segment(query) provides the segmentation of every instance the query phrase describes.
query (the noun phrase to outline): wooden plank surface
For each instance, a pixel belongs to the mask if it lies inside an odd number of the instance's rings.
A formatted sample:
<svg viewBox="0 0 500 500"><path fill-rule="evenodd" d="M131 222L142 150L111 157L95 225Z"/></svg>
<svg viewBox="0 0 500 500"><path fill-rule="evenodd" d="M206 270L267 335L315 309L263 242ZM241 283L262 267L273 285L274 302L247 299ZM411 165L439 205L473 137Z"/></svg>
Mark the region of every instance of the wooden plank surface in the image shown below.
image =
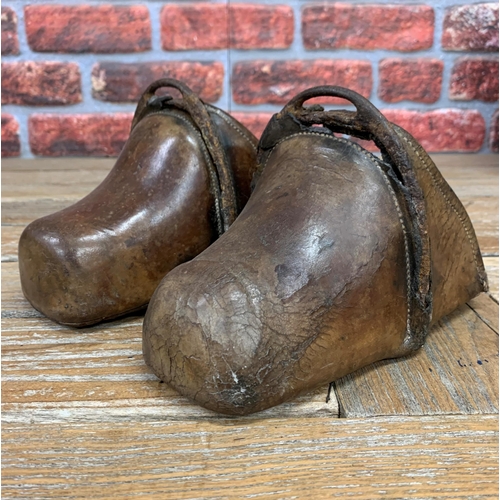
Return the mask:
<svg viewBox="0 0 500 500"><path fill-rule="evenodd" d="M498 238L499 216L498 193L498 155L432 155L436 164L465 207L471 220L476 233L483 256L498 256Z"/></svg>
<svg viewBox="0 0 500 500"><path fill-rule="evenodd" d="M13 262L2 262L2 288L1 292L2 300L2 318L15 317L42 317L42 315L35 310L24 297L21 288L17 260Z"/></svg>
<svg viewBox="0 0 500 500"><path fill-rule="evenodd" d="M464 196L462 201L467 211L477 235L481 251L483 255L488 256L498 255L498 232L499 222L498 217L499 211L498 198L490 197L484 195L474 197L470 196Z"/></svg>
<svg viewBox="0 0 500 500"><path fill-rule="evenodd" d="M434 159L466 207L476 230L490 282L491 295L482 294L442 321L431 331L426 346L412 357L377 364L279 407L245 418L227 419L194 405L152 375L143 362L141 350L142 317L131 317L78 331L55 324L33 309L21 294L17 266L17 240L29 221L64 207L86 195L107 173L115 160L85 159L8 160L3 162L2 243L2 379L3 498L125 498L132 495L147 498L328 498L347 495L357 498L498 498L497 440L498 384L498 155L437 155Z"/></svg>
<svg viewBox="0 0 500 500"><path fill-rule="evenodd" d="M87 194L102 181L114 164L114 159L60 159L28 160L11 159L3 161L2 178L2 224L16 225L25 225L35 219L62 209L76 202Z"/></svg>
<svg viewBox="0 0 500 500"><path fill-rule="evenodd" d="M483 259L488 278L488 281L491 295L498 301L499 299L499 260L498 255L494 257L483 257Z"/></svg>
<svg viewBox="0 0 500 500"><path fill-rule="evenodd" d="M431 331L423 348L414 355L400 359L383 361L362 369L335 382L335 391L339 400L341 416L350 417L381 415L393 415L498 413L498 329L494 329L473 308L475 304L498 315L498 306L487 294L481 294L473 303L463 306L448 317L442 319Z"/></svg>
<svg viewBox="0 0 500 500"><path fill-rule="evenodd" d="M18 246L18 242L22 232L25 228L25 224L11 225L7 225L3 224L1 228L1 262L17 262L18 258L17 253Z"/></svg>
<svg viewBox="0 0 500 500"><path fill-rule="evenodd" d="M342 497L370 499L498 498L497 449L497 416L465 416L361 419L299 418L269 420L263 419L221 419L217 421L183 421L86 424L47 424L40 426L4 425L2 492L5 498L127 498L131 496L152 499L231 499L254 498L278 499L309 498L313 499Z"/></svg>
<svg viewBox="0 0 500 500"><path fill-rule="evenodd" d="M485 300L483 294L471 300L468 304L481 319L493 330L497 333L499 332L499 323L498 306L498 302L494 300Z"/></svg>

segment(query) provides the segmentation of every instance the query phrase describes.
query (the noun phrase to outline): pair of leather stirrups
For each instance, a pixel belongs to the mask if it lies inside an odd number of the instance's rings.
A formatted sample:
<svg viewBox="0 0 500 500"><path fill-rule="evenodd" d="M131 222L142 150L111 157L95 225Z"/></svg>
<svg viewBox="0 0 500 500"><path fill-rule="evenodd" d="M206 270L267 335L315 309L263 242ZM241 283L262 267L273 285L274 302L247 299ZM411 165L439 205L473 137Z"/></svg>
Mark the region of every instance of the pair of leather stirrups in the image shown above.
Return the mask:
<svg viewBox="0 0 500 500"><path fill-rule="evenodd" d="M86 198L61 212L35 221L27 228L20 241L20 266L23 291L35 307L57 321L81 326L143 307L151 296L143 327L143 357L157 376L204 407L226 414L242 415L269 408L376 361L405 355L421 348L432 324L488 287L476 236L464 208L423 148L409 133L389 122L369 101L353 91L338 87L316 87L299 94L271 119L256 149L255 140L243 126L217 108L204 104L183 85L169 79L153 83L139 101L129 140L108 177ZM326 111L320 106L303 107L305 100L324 96L340 97L353 103L357 111ZM339 133L375 142L382 154L381 159ZM153 95L160 86L173 86L182 92L182 100ZM249 198L251 180L255 186Z"/></svg>

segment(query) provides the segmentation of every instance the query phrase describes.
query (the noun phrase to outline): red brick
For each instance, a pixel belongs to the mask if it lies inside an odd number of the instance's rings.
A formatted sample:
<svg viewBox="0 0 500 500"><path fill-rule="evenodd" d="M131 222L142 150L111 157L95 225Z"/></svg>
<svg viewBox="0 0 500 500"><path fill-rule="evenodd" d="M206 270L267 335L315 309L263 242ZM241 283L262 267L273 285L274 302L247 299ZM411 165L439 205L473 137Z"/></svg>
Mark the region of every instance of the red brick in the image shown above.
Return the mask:
<svg viewBox="0 0 500 500"><path fill-rule="evenodd" d="M373 4L369 5L340 3L304 7L302 15L302 32L305 49L339 49L343 48L364 50L385 49L406 52L432 48L434 31L434 10L428 5L381 5Z"/></svg>
<svg viewBox="0 0 500 500"><path fill-rule="evenodd" d="M254 113L236 112L232 112L232 116L250 130L259 140L261 136L269 121L273 115L273 113Z"/></svg>
<svg viewBox="0 0 500 500"><path fill-rule="evenodd" d="M284 49L289 47L293 41L294 31L294 17L292 8L285 5L263 5L241 4L234 4L230 6L231 48L238 49Z"/></svg>
<svg viewBox="0 0 500 500"><path fill-rule="evenodd" d="M405 100L417 102L430 103L436 102L440 96L442 83L443 69L443 62L437 59L410 59L393 58L382 60L379 65L379 76L380 80L378 93L380 98L387 102L399 102Z"/></svg>
<svg viewBox="0 0 500 500"><path fill-rule="evenodd" d="M489 147L492 152L499 152L499 114L498 109L494 114L491 121L490 126L489 143Z"/></svg>
<svg viewBox="0 0 500 500"><path fill-rule="evenodd" d="M445 50L458 51L485 51L490 52L497 51L499 47L499 8L498 3L481 3L483 4L464 5L451 7L447 9L443 25L442 46Z"/></svg>
<svg viewBox="0 0 500 500"><path fill-rule="evenodd" d="M410 133L419 141L426 151L433 152L447 152L452 151L475 152L481 149L485 136L485 122L480 112L474 110L440 109L430 111L394 110L381 110L387 119L399 125Z"/></svg>
<svg viewBox="0 0 500 500"><path fill-rule="evenodd" d="M19 126L17 121L11 114L2 114L1 119L1 157L14 157L20 155Z"/></svg>
<svg viewBox="0 0 500 500"><path fill-rule="evenodd" d="M316 60L312 61L294 60L287 61L250 61L236 63L233 68L232 83L234 101L240 104L283 104L287 102L299 92L308 88L319 85L338 85L353 89L366 97L370 96L372 85L372 70L371 65L368 61L345 60ZM332 102L332 100L321 99L322 102Z"/></svg>
<svg viewBox="0 0 500 500"><path fill-rule="evenodd" d="M208 4L180 5L167 5L162 9L160 17L162 46L163 50L188 50L192 49L207 50L227 48L228 42L227 9L226 4Z"/></svg>
<svg viewBox="0 0 500 500"><path fill-rule="evenodd" d="M289 6L281 5L269 5L235 4L228 6L224 4L216 4L201 3L188 5L174 4L166 5L161 12L162 40L163 49L172 51L196 49L200 50L223 49L228 48L228 35L229 31L231 48L240 49L281 49L289 47L293 41L294 23L293 11ZM228 24L228 10L230 14L230 21Z"/></svg>
<svg viewBox="0 0 500 500"><path fill-rule="evenodd" d="M14 11L8 7L1 7L1 51L2 55L15 55L19 53L19 47L17 31L17 17Z"/></svg>
<svg viewBox="0 0 500 500"><path fill-rule="evenodd" d="M15 62L2 64L2 104L41 105L62 105L76 103L82 101L81 88L81 80L79 67L76 63L54 62Z"/></svg>
<svg viewBox="0 0 500 500"><path fill-rule="evenodd" d="M462 58L457 61L453 67L451 75L449 97L453 100L462 100L464 101L476 99L488 102L493 102L499 99L499 64L498 60L475 58Z"/></svg>
<svg viewBox="0 0 500 500"><path fill-rule="evenodd" d="M31 150L35 155L48 156L117 156L120 152L129 136L132 117L132 113L117 113L115 114L78 114L74 115L54 114L32 114L29 119L29 138Z"/></svg>
<svg viewBox="0 0 500 500"><path fill-rule="evenodd" d="M115 102L135 102L150 83L155 80L166 76L183 81L196 93L207 102L216 102L222 94L224 74L224 68L221 62L199 62L167 61L165 62L131 63L104 62L94 65L92 72L92 82L93 96L99 100Z"/></svg>
<svg viewBox="0 0 500 500"><path fill-rule="evenodd" d="M30 5L25 7L25 20L28 42L32 50L42 52L54 52L77 53L90 52L99 53L140 52L151 49L151 29L148 8L142 5L125 6L97 5L93 6L87 5L66 6L62 5Z"/></svg>

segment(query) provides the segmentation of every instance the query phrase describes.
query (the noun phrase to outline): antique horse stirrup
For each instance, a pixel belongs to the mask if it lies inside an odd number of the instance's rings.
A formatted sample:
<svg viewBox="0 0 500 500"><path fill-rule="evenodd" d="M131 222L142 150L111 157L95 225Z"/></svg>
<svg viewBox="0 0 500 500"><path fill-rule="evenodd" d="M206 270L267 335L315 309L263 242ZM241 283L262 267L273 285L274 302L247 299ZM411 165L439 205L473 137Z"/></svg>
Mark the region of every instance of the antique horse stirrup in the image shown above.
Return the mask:
<svg viewBox="0 0 500 500"><path fill-rule="evenodd" d="M146 362L157 376L202 406L222 413L240 415L255 412L278 404L381 359L403 356L421 347L432 324L487 288L487 281L476 237L467 213L428 155L409 133L389 121L365 98L348 89L327 86L310 89L293 98L269 123L259 143L259 176L250 200L229 231L196 258L176 268L164 278L150 301L143 328L143 350ZM357 111L325 111L320 106L302 107L306 99L331 95L352 101ZM383 155L378 158L353 141L334 135L343 134L374 141Z"/></svg>
<svg viewBox="0 0 500 500"><path fill-rule="evenodd" d="M193 258L228 229L249 197L251 180L256 167L256 139L245 127L216 107L204 104L187 86L173 79L162 79L151 84L139 101L133 121L130 136L112 170L97 188L77 203L61 211L34 221L24 230L19 243L19 266L23 292L34 307L50 318L60 323L81 327L145 308L152 294L165 274L179 264ZM156 96L155 92L162 87L171 87L180 92L182 97Z"/></svg>

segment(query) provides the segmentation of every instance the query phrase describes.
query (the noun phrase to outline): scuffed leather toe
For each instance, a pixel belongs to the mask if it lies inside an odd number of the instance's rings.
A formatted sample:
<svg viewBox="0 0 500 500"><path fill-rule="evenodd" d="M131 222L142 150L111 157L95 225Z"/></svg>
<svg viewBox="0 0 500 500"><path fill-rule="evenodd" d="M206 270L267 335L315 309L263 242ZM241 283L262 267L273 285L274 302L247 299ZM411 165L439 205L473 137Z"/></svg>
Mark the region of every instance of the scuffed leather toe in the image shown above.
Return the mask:
<svg viewBox="0 0 500 500"><path fill-rule="evenodd" d="M224 266L201 260L191 262L190 267L181 265L167 276L155 293L149 305L144 324L143 349L146 361L158 376L184 394L210 409L229 414L245 414L258 410L266 370L257 366L260 362L262 325L259 318L259 299L251 283L243 284L231 271L227 271Z"/></svg>

